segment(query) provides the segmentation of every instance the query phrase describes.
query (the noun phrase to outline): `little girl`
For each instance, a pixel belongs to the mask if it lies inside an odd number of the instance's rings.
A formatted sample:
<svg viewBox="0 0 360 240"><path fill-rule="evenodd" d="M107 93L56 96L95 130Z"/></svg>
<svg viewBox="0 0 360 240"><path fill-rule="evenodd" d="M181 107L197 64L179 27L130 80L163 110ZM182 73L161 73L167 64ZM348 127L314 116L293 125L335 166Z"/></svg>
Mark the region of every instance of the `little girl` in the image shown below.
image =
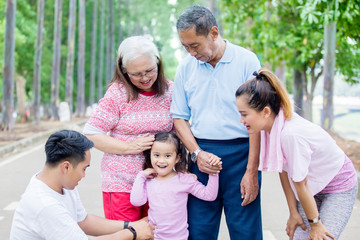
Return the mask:
<svg viewBox="0 0 360 240"><path fill-rule="evenodd" d="M306 239L338 239L348 221L351 214L358 190L356 171L351 161L340 148L326 131L319 126L304 119L292 111L289 97L281 82L274 74L262 68L258 73L254 72L255 78L240 86L236 93L236 103L241 116L241 121L246 127L249 133L261 132L261 146L259 170L280 172L280 178L287 201L290 214L286 229L289 238L301 240Z"/></svg>
<svg viewBox="0 0 360 240"><path fill-rule="evenodd" d="M130 199L131 203L135 206L139 206L144 205L148 200L149 204L148 217L150 223L156 226L154 233L154 239L175 239L179 240L188 238L187 210L186 206L189 193L203 200L212 201L216 199L218 190L218 175L213 176L209 175L208 185L206 186L199 182L193 174L184 173L187 171L186 151L179 139L174 133L162 132L155 135L155 140L151 149L144 152L145 158L144 171L139 172L136 178L131 192ZM220 164L220 161L213 159L210 164Z"/></svg>

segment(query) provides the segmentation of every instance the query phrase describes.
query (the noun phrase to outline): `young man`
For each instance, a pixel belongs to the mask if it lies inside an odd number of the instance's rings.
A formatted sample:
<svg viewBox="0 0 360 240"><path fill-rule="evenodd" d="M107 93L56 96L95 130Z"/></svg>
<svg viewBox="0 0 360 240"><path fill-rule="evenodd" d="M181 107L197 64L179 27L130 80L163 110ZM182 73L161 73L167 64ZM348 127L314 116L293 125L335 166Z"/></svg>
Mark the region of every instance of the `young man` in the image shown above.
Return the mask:
<svg viewBox="0 0 360 240"><path fill-rule="evenodd" d="M62 240L66 239L73 240L88 239L87 235L99 236L93 239L117 239L121 240L130 239L153 239L153 226L149 225L146 221L128 222L108 220L104 218L89 214L87 214L80 200L76 187L78 183L85 175L85 171L90 165L90 150L93 146L93 142L89 140L84 136L77 132L69 130L62 130L51 135L45 144L46 160L45 165L41 171L33 176L23 195L14 215L10 236L10 240L25 239L29 240L36 239L41 239Z"/></svg>
<svg viewBox="0 0 360 240"><path fill-rule="evenodd" d="M255 54L239 46L232 44L221 37L214 17L208 9L200 6L194 5L185 10L177 21L177 29L180 41L191 56L186 57L179 66L176 73L171 111L178 136L190 152L194 163L191 171L198 176L199 181L206 183L209 175L219 173L219 189L218 198L213 202L203 201L190 196L188 203L189 229L190 239L202 240L217 239L222 210L224 208L228 228L231 239L254 240L262 240L262 230L259 189L261 176L258 170L260 138L259 134L249 135L245 127L240 124L240 117L235 102L235 93L238 87L252 77L252 73L260 68L260 63ZM209 158L221 158L222 166L213 166L209 164Z"/></svg>

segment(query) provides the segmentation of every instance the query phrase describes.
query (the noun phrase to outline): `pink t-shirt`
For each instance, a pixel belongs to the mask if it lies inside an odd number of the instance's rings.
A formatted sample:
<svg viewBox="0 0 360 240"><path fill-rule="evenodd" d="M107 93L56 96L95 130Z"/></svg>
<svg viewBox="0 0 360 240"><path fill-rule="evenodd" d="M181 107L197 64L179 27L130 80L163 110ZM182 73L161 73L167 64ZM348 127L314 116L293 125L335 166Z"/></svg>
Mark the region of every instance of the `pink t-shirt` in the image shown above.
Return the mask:
<svg viewBox="0 0 360 240"><path fill-rule="evenodd" d="M291 120L286 121L283 129L281 135L282 151L285 159L283 168L288 174L291 186L296 197L298 199L296 191L292 181L299 182L303 180L307 177L309 188L313 195L317 194L325 188L338 174L340 170L343 166L346 155L329 134L319 126L294 114ZM351 170L343 173L342 178L353 179L353 173Z"/></svg>
<svg viewBox="0 0 360 240"><path fill-rule="evenodd" d="M344 164L338 173L331 181L321 192L322 193L338 193L347 191L351 189L356 185L357 181L357 174L354 166L351 160L350 160L346 155Z"/></svg>
<svg viewBox="0 0 360 240"><path fill-rule="evenodd" d="M170 107L172 99L173 86L173 82L169 81L169 88L164 95L157 97L155 95L143 94L139 94L138 100L127 102L127 96L125 87L120 83L113 83L108 89L104 97L99 101L99 105L86 124L85 128L97 129L101 132L106 133L115 138L124 141L130 142L142 135L147 133L154 134L163 131L169 132L173 130L173 121L170 112ZM130 192L137 173L142 170L142 166L144 162L144 157L142 153L125 155L121 154L112 154L104 153L101 164L102 191L107 192Z"/></svg>
<svg viewBox="0 0 360 240"><path fill-rule="evenodd" d="M131 203L135 206L140 206L149 201L149 208L148 215L149 223L156 225L156 229L154 231L154 237L158 240L170 240L168 239L184 240L188 239L187 206L187 202L189 193L203 200L212 201L216 199L218 191L218 175L215 176L209 175L207 187L195 179L194 175L190 174L177 173L177 175L166 181L160 181L156 179L147 179L145 174L142 170L137 176L131 192L130 199Z"/></svg>

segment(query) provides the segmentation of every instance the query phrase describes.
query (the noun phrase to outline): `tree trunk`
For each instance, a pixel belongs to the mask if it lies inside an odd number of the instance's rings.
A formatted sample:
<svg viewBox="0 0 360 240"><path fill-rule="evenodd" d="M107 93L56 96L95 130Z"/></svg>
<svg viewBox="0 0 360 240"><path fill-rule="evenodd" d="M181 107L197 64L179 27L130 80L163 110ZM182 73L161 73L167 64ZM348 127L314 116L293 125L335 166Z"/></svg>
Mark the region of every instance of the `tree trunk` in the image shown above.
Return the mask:
<svg viewBox="0 0 360 240"><path fill-rule="evenodd" d="M34 80L33 78L34 90L34 103L33 107L34 113L34 122L39 125L40 119L40 112L41 90L41 63L42 55L43 39L43 35L44 13L44 0L38 0L37 11L37 37L35 49Z"/></svg>
<svg viewBox="0 0 360 240"><path fill-rule="evenodd" d="M90 99L89 104L92 105L93 105L95 97L95 79L96 59L96 50L97 30L97 0L94 0L93 2L93 6L92 21L93 19L92 26L92 36L91 51L91 55L90 84Z"/></svg>
<svg viewBox="0 0 360 240"><path fill-rule="evenodd" d="M115 47L114 48L115 40L114 42L115 37L114 24L114 4L113 0L109 0L109 10L110 20L109 24L110 38L110 50L109 48L110 53L109 58L110 56L109 62L110 60L110 76L109 80L113 75L115 67L115 61L116 57L114 49Z"/></svg>
<svg viewBox="0 0 360 240"><path fill-rule="evenodd" d="M104 46L104 29L105 9L103 5L104 4L100 4L100 37L99 35L100 41L99 52L98 71L98 77L97 75L98 81L98 87L97 100L99 101L103 96L103 64L104 58L103 60Z"/></svg>
<svg viewBox="0 0 360 240"><path fill-rule="evenodd" d="M331 22L325 26L324 37L324 45L325 49L324 58L324 79L323 102L323 108L321 122L322 127L327 130L331 130L333 125L333 96L334 74L335 65L336 35L336 22Z"/></svg>
<svg viewBox="0 0 360 240"><path fill-rule="evenodd" d="M105 71L106 83L109 83L111 79L113 66L113 45L114 39L113 20L113 0L108 0L108 19L107 24L108 28L107 35L106 52L105 61Z"/></svg>
<svg viewBox="0 0 360 240"><path fill-rule="evenodd" d="M317 74L315 74L316 64L313 64L315 65L311 67L310 75L311 77L311 82L310 91L308 92L306 92L306 98L305 107L304 116L307 120L312 121L313 119L313 101L315 89L317 82L319 78L322 74L323 72L323 68L321 68L321 71ZM306 74L306 71L304 71L304 74Z"/></svg>
<svg viewBox="0 0 360 240"><path fill-rule="evenodd" d="M117 46L119 46L122 41L122 26L121 21L122 15L121 17L122 7L122 0L119 0L118 5L118 20L117 18L118 26L118 42Z"/></svg>
<svg viewBox="0 0 360 240"><path fill-rule="evenodd" d="M280 66L276 67L275 73L276 75L286 88L285 70L285 61L281 61Z"/></svg>
<svg viewBox="0 0 360 240"><path fill-rule="evenodd" d="M4 53L4 62L3 85L3 100L4 110L2 115L1 128L6 131L12 131L13 127L13 116L12 116L14 108L14 60L15 38L15 33L16 11L16 0L7 0L6 7L6 19L5 30Z"/></svg>
<svg viewBox="0 0 360 240"><path fill-rule="evenodd" d="M16 80L16 89L19 115L20 115L20 119L21 123L23 123L27 121L26 108L26 81L24 77L20 75L17 75Z"/></svg>
<svg viewBox="0 0 360 240"><path fill-rule="evenodd" d="M293 84L293 89L294 107L294 111L300 115L301 116L303 116L303 84L302 75L300 71L296 69L294 69Z"/></svg>
<svg viewBox="0 0 360 240"><path fill-rule="evenodd" d="M51 115L54 120L59 120L58 112L59 90L60 65L61 49L61 34L62 4L62 0L56 0L55 3L55 7L54 30L54 34L53 47L54 45L53 54L52 70L51 93Z"/></svg>
<svg viewBox="0 0 360 240"><path fill-rule="evenodd" d="M309 93L307 96L306 100L305 101L305 107L304 114L304 118L310 121L312 121L313 114L312 116L313 108L312 104L313 102L313 93Z"/></svg>
<svg viewBox="0 0 360 240"><path fill-rule="evenodd" d="M85 49L85 0L79 0L79 20L78 27L79 25L78 34L78 55L77 88L77 111L76 111L78 116L84 116L85 112L85 77L84 73Z"/></svg>
<svg viewBox="0 0 360 240"><path fill-rule="evenodd" d="M73 112L73 82L74 60L75 35L76 17L76 0L70 0L69 3L69 10L68 31L68 41L67 45L68 49L67 55L66 74L66 91L65 95L66 101L69 105L71 115Z"/></svg>
<svg viewBox="0 0 360 240"><path fill-rule="evenodd" d="M220 14L220 10L217 5L218 0L208 0L207 2L207 6L212 13L216 19L218 26L219 32L222 36L223 30L223 28L221 22Z"/></svg>

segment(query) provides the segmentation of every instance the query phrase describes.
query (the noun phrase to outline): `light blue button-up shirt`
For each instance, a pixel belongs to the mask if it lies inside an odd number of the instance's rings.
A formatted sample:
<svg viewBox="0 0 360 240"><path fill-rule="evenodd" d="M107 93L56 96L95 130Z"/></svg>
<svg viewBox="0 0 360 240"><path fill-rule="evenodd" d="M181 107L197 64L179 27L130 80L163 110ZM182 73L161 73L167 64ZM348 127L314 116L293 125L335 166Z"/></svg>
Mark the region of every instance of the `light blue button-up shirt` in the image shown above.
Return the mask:
<svg viewBox="0 0 360 240"><path fill-rule="evenodd" d="M244 48L230 43L226 40L226 48L223 56L214 68L208 63L200 61L190 55L185 58L179 66L176 73L175 80L172 104L170 110L173 118L179 118L187 120L191 120L191 129L193 134L196 138L218 140L234 139L244 137L248 137L248 133L245 127L240 122L240 115L237 109L235 93L239 86L249 79L253 78L252 73L260 69L260 63L256 55L252 52Z"/></svg>

